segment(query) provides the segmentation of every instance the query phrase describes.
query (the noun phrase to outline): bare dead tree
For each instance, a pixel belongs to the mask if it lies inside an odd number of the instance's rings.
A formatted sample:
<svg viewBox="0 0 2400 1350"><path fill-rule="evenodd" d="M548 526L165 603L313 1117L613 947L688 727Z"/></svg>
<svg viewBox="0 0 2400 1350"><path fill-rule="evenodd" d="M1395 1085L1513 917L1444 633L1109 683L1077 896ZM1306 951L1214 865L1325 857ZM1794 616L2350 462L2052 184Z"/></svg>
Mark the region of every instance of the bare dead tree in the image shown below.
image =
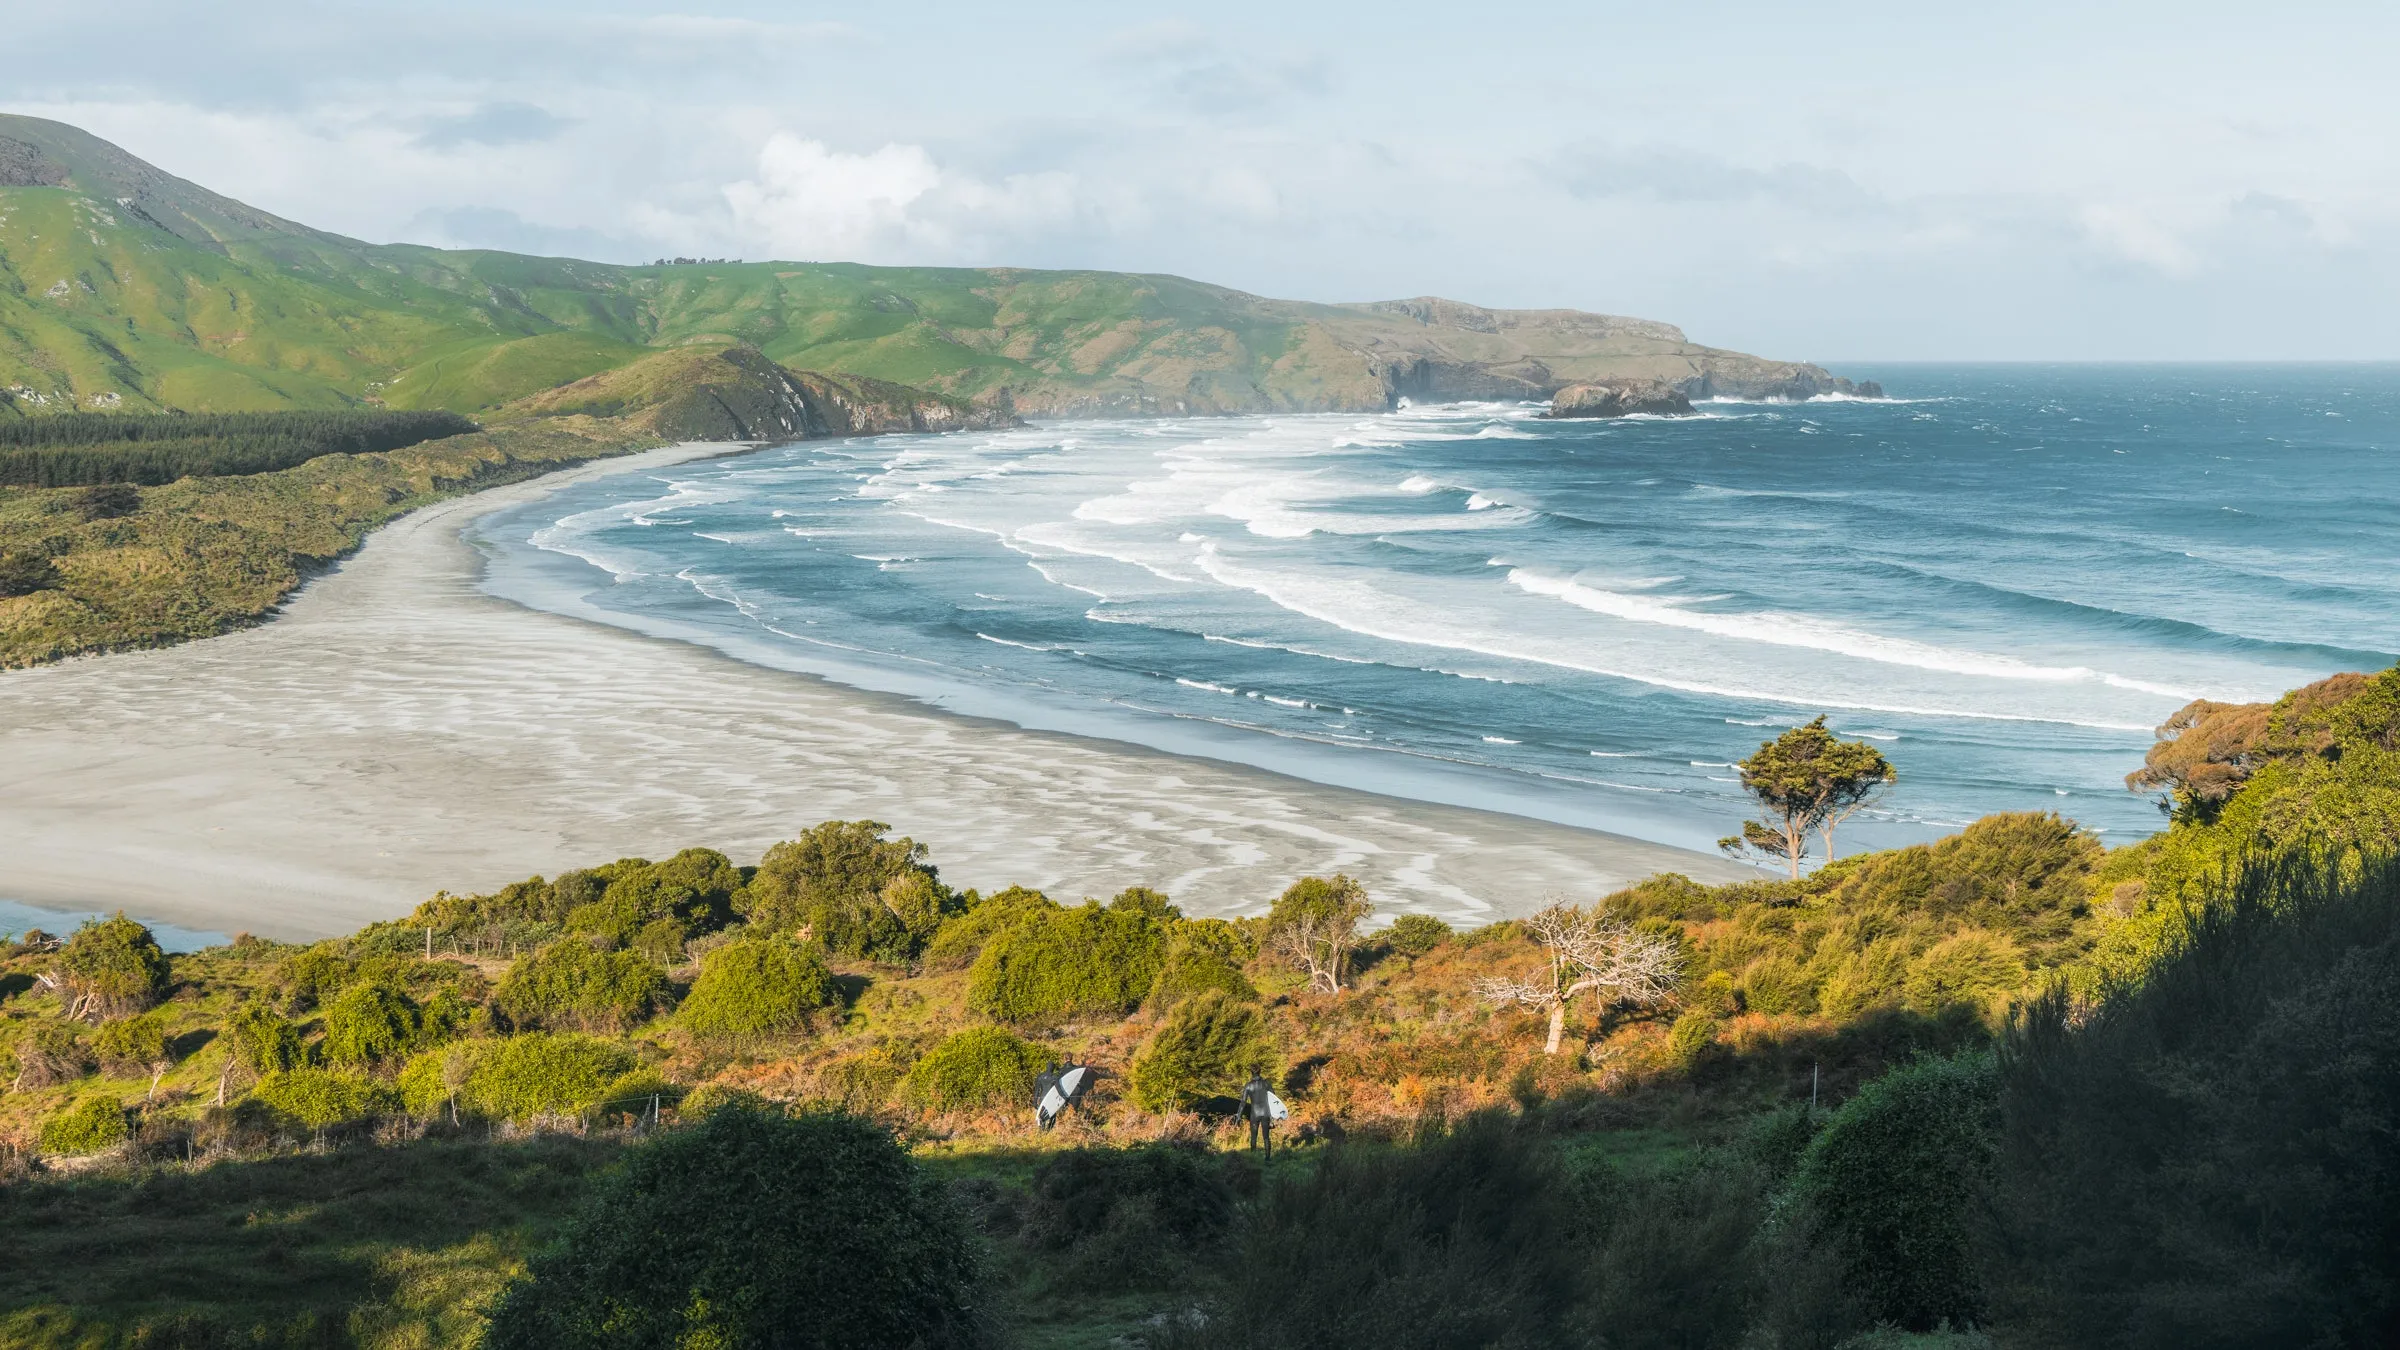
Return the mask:
<svg viewBox="0 0 2400 1350"><path fill-rule="evenodd" d="M1523 921L1527 929L1546 952L1548 969L1525 979L1487 977L1477 982L1478 995L1496 1006L1520 1006L1549 1014L1545 1054L1558 1053L1568 1006L1578 994L1593 993L1607 1006L1652 1007L1672 999L1680 980L1675 945L1663 938L1642 932L1596 908L1589 911L1556 903Z"/></svg>
<svg viewBox="0 0 2400 1350"><path fill-rule="evenodd" d="M1267 942L1269 949L1309 976L1311 991L1338 993L1349 950L1354 941L1355 920L1345 922L1341 916L1303 912L1272 931Z"/></svg>

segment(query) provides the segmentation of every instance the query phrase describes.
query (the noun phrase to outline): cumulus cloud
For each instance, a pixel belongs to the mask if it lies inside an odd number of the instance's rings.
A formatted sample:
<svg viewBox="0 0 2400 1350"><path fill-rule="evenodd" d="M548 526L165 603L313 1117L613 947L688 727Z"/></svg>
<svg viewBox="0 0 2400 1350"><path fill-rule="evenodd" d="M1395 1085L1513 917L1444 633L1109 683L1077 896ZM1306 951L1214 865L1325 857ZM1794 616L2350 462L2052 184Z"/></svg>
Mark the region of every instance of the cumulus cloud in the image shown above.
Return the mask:
<svg viewBox="0 0 2400 1350"><path fill-rule="evenodd" d="M849 152L789 131L777 131L760 147L753 174L723 186L724 222L660 211L646 217L652 229L713 232L741 245L748 255L803 259L990 261L978 256L995 243L1074 219L1079 209L1075 175L1057 171L1007 175L994 180L942 168L923 145L892 143L868 152Z"/></svg>

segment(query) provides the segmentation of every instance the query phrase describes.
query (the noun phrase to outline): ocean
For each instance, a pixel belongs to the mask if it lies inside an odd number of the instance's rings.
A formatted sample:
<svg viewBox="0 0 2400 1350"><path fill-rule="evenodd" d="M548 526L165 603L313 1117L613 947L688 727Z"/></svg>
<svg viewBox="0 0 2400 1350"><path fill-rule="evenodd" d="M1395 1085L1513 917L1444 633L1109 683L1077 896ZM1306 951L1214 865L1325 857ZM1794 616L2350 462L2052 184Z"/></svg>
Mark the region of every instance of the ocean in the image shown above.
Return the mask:
<svg viewBox="0 0 2400 1350"><path fill-rule="evenodd" d="M1732 765L1764 739L1821 714L1841 736L1872 740L1898 769L1896 785L1840 834L1844 852L1935 838L1992 811L2058 811L2119 844L2159 828L2156 804L2123 788L2165 717L2193 698L2257 701L2337 670L2387 667L2400 652L2400 368L2388 366L1907 366L1841 367L1889 398L1699 404L1699 417L1547 422L1539 404L1458 403L1358 414L1051 423L1001 432L809 442L588 482L485 519L475 530L494 594L964 713L1256 765L1323 782L1526 815L1706 849L1748 814Z"/></svg>

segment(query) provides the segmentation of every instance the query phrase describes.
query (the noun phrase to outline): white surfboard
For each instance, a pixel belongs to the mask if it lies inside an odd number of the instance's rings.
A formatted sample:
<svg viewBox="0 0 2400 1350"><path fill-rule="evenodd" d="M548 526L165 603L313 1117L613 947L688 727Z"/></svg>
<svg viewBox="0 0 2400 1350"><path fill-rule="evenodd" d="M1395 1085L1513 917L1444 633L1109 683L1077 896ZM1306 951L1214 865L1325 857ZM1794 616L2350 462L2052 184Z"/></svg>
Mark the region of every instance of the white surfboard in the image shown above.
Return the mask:
<svg viewBox="0 0 2400 1350"><path fill-rule="evenodd" d="M1268 1095L1269 1122L1280 1122L1288 1119L1289 1112L1284 1102L1276 1095L1270 1091Z"/></svg>

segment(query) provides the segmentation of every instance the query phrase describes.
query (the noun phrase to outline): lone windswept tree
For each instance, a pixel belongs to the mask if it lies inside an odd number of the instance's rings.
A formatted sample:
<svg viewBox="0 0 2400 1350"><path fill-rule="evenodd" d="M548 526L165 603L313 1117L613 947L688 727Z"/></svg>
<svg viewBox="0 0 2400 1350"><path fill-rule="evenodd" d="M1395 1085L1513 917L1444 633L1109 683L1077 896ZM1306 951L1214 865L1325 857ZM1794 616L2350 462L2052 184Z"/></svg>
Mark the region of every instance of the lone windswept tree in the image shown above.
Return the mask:
<svg viewBox="0 0 2400 1350"><path fill-rule="evenodd" d="M1640 931L1594 907L1592 911L1556 903L1523 921L1525 928L1546 951L1547 969L1528 978L1487 977L1478 981L1477 992L1493 1005L1525 1007L1549 1015L1545 1054L1556 1054L1560 1047L1567 1008L1575 997L1589 992L1601 998L1605 1007L1654 1007L1672 998L1680 980L1680 956L1674 944L1663 937Z"/></svg>
<svg viewBox="0 0 2400 1350"><path fill-rule="evenodd" d="M1342 873L1330 878L1302 877L1276 899L1267 918L1264 947L1308 975L1311 990L1337 994L1342 989L1351 953L1358 943L1359 927L1373 909L1361 883Z"/></svg>
<svg viewBox="0 0 2400 1350"><path fill-rule="evenodd" d="M1732 856L1753 855L1782 860L1797 881L1812 831L1819 835L1826 859L1834 857L1834 830L1895 780L1898 774L1882 753L1867 743L1842 741L1825 728L1823 715L1759 746L1757 752L1737 765L1743 787L1761 804L1767 819L1744 821L1742 833L1719 840L1719 847Z"/></svg>

